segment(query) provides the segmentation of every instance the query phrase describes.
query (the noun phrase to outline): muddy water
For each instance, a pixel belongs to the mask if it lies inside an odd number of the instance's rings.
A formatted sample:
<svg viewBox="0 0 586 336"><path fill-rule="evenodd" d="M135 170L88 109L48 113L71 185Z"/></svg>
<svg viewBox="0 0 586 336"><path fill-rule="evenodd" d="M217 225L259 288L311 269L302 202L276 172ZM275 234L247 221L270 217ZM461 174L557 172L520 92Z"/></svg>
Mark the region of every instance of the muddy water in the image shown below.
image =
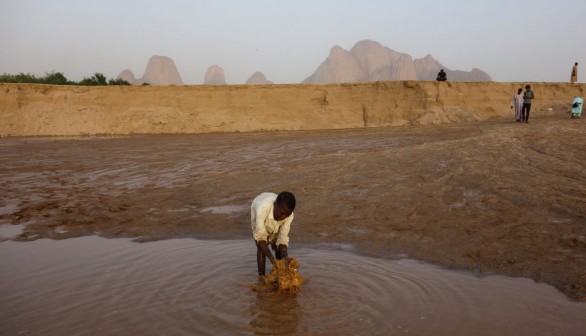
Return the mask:
<svg viewBox="0 0 586 336"><path fill-rule="evenodd" d="M253 292L247 286L256 281L254 249L250 241L240 240L221 241L211 240L175 239L141 244L122 239L84 237L59 241L42 239L27 243L8 241L0 243L0 335L253 335L257 334L354 335L430 334L437 335L582 335L586 327L586 304L570 301L553 287L526 279L491 276L480 277L472 273L450 271L408 259L393 260L365 257L346 251L324 247L293 249L301 264L300 271L308 281L296 296L279 296Z"/></svg>
<svg viewBox="0 0 586 336"><path fill-rule="evenodd" d="M583 120L571 120L565 116L536 118L528 125L508 120L457 124L347 130L176 135L138 135L125 137L37 138L0 138L0 240L32 241L44 238L62 239L92 235L113 238L131 238L143 241L177 238L220 239L250 239L250 202L259 192L289 190L297 196L298 206L291 234L291 243L309 246L320 244L352 244L361 254L376 257L393 257L400 253L441 266L531 279L553 285L573 300L586 302L586 130Z"/></svg>

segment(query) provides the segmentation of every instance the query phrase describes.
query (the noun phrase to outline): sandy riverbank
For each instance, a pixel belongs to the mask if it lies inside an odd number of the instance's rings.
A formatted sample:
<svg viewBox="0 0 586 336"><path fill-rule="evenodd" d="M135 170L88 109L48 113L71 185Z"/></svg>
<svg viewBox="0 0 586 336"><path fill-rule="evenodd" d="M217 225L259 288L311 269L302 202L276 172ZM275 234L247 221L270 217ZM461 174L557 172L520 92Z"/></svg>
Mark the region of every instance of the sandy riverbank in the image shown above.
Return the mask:
<svg viewBox="0 0 586 336"><path fill-rule="evenodd" d="M101 134L162 134L259 131L264 130L316 130L432 124L490 120L511 117L510 102L513 94L523 83L498 83L492 82L472 83L408 81L324 85L232 85L226 86L106 87L59 86L24 84L0 84L0 136L90 135ZM534 117L558 115L566 110L575 96L584 96L586 84L546 83L531 83L536 96L532 110Z"/></svg>
<svg viewBox="0 0 586 336"><path fill-rule="evenodd" d="M504 119L479 122L338 130L198 134L190 135L145 135L125 137L84 137L77 139L43 138L3 138L0 142L0 222L23 226L24 232L13 239L26 241L46 237L58 239L95 234L108 237L132 237L142 241L181 237L192 237L225 239L250 238L249 203L260 192L288 189L297 195L299 204L291 238L291 255L298 246L321 244L348 244L367 255L392 258L400 254L450 267L529 278L554 285L571 298L586 301L586 132L584 119L573 120L565 114L532 118L527 125Z"/></svg>

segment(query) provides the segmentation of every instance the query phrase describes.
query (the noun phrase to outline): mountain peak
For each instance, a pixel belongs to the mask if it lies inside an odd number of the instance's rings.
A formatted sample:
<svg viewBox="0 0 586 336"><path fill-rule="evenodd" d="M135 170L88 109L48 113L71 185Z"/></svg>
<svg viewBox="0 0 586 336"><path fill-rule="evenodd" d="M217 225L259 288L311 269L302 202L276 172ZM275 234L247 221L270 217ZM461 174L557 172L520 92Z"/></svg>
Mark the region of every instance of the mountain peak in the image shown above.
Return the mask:
<svg viewBox="0 0 586 336"><path fill-rule="evenodd" d="M175 63L170 57L154 55L149 61L146 69L141 81L154 85L183 85L183 82L177 70Z"/></svg>
<svg viewBox="0 0 586 336"><path fill-rule="evenodd" d="M176 66L171 58L164 56L153 55L150 59L144 74L140 79L136 79L131 70L125 70L117 77L128 81L130 84L141 84L146 83L159 86L170 85L184 85Z"/></svg>
<svg viewBox="0 0 586 336"><path fill-rule="evenodd" d="M257 71L247 80L245 84L249 85L260 84L273 84L273 82L267 80L265 76L262 72L258 71Z"/></svg>
<svg viewBox="0 0 586 336"><path fill-rule="evenodd" d="M213 65L208 68L208 69L205 75L203 84L206 85L226 85L226 82L224 73L224 69L217 65Z"/></svg>

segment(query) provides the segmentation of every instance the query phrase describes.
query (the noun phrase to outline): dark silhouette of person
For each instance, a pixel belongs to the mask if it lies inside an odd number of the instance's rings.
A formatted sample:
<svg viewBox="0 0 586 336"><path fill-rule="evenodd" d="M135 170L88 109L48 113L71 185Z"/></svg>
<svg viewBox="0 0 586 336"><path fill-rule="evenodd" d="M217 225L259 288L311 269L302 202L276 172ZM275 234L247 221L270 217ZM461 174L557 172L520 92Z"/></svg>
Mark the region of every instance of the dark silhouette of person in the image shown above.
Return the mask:
<svg viewBox="0 0 586 336"><path fill-rule="evenodd" d="M522 120L526 123L528 123L529 115L530 113L532 100L535 98L534 95L533 91L531 89L530 85L526 85L525 87L526 91L524 93L523 97L522 116Z"/></svg>
<svg viewBox="0 0 586 336"><path fill-rule="evenodd" d="M437 76L436 80L439 81L447 81L447 75L444 71L444 69L441 69Z"/></svg>
<svg viewBox="0 0 586 336"><path fill-rule="evenodd" d="M572 69L571 73L571 77L570 82L573 84L577 82L578 78L578 63L576 62Z"/></svg>

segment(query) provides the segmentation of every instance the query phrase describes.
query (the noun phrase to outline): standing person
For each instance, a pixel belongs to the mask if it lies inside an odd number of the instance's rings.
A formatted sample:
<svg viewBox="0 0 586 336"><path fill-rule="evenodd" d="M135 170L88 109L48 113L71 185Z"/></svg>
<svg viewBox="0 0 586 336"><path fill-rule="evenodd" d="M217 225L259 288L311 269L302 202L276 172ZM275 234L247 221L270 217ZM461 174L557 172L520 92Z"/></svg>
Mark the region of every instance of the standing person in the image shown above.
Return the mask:
<svg viewBox="0 0 586 336"><path fill-rule="evenodd" d="M262 193L253 200L251 207L251 222L253 237L257 247L257 266L259 276L265 276L265 271L266 257L274 265L276 261L268 246L270 244L276 255L276 259L279 260L288 257L288 252L289 232L294 216L293 212L296 204L295 196L291 192L284 191L278 194L268 192Z"/></svg>
<svg viewBox="0 0 586 336"><path fill-rule="evenodd" d="M578 62L576 62L572 69L570 82L573 84L576 82L577 82L578 72Z"/></svg>
<svg viewBox="0 0 586 336"><path fill-rule="evenodd" d="M534 94L532 90L531 89L530 85L526 85L525 88L526 89L523 95L522 117L522 121L525 121L525 123L528 123L529 115L530 113L532 100L534 99Z"/></svg>
<svg viewBox="0 0 586 336"><path fill-rule="evenodd" d="M515 108L515 114L516 122L521 122L522 120L523 97L522 93L523 89L521 88L520 87L515 95L514 93L511 104L511 109Z"/></svg>

